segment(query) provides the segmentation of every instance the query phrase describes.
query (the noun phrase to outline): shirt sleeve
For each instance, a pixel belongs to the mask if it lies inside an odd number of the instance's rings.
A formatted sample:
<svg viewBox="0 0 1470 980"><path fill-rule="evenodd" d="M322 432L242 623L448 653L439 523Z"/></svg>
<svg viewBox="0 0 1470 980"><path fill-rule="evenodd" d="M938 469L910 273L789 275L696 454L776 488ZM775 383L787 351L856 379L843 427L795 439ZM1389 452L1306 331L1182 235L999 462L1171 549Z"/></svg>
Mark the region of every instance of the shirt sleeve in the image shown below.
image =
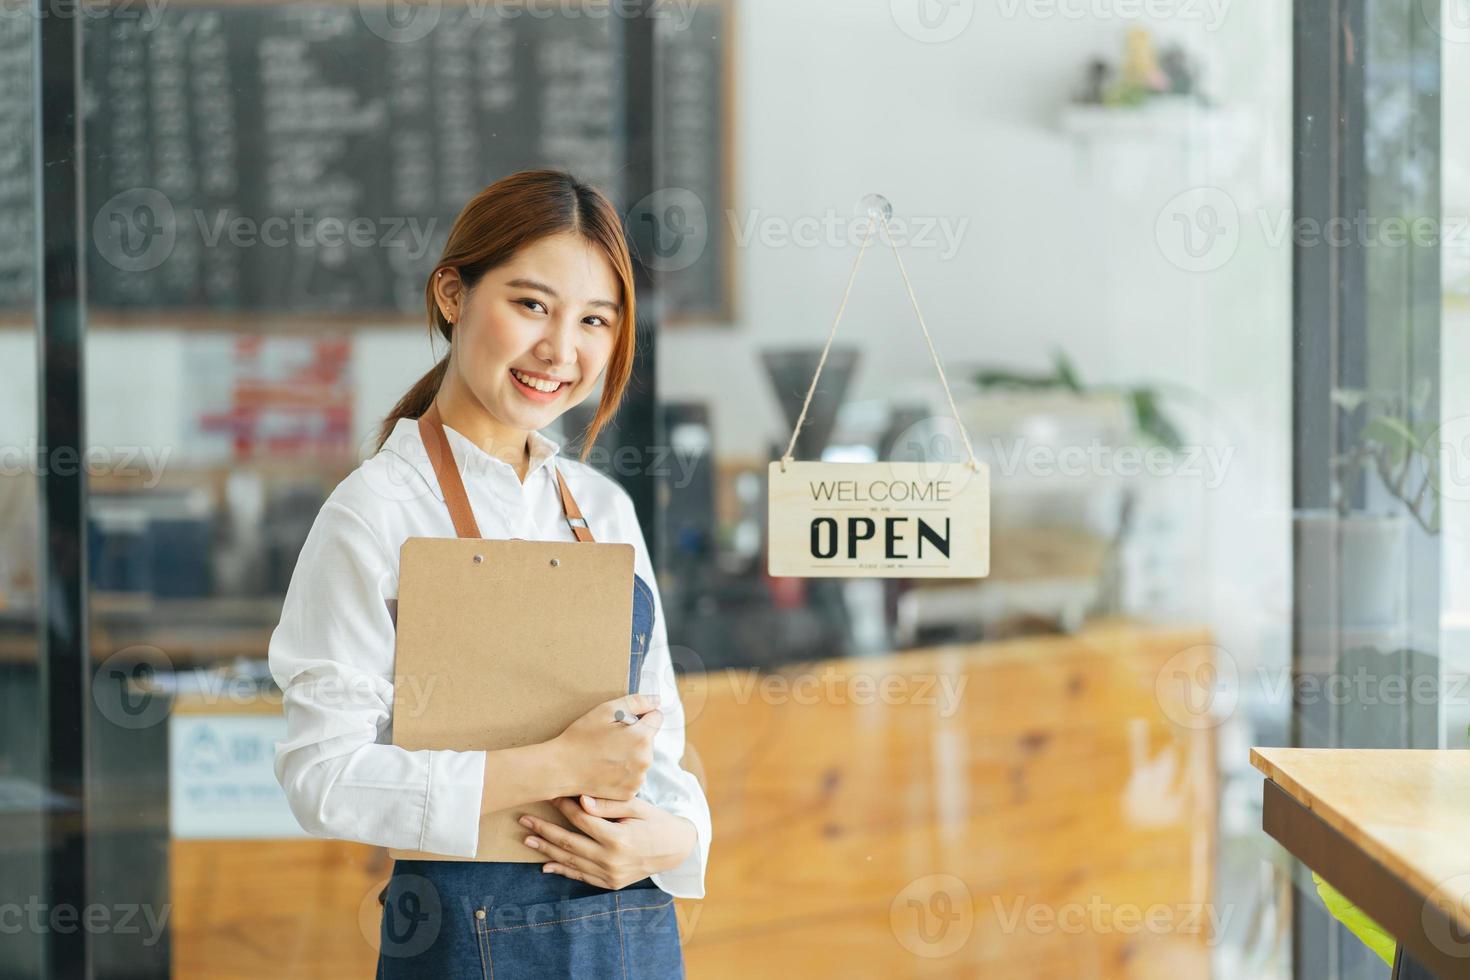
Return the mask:
<svg viewBox="0 0 1470 980"><path fill-rule="evenodd" d="M485 760L485 751L407 750L391 744L395 623L388 604L396 595L396 564L369 525L348 506L328 499L314 522L294 569L268 655L271 673L283 693L286 741L276 743L275 772L297 821L311 835L460 857L472 857L477 849Z"/></svg>
<svg viewBox="0 0 1470 980"><path fill-rule="evenodd" d="M654 596L654 622L640 677L639 693L659 694L663 722L654 742L654 761L637 796L673 815L687 818L696 829L697 841L689 856L677 867L651 876L657 886L677 898L696 899L705 897L704 879L712 833L710 809L699 780L680 765L686 746L685 728L687 720L677 687L672 654L669 646L661 597L647 547L630 498L622 495L622 503L636 552L636 570L649 584Z"/></svg>

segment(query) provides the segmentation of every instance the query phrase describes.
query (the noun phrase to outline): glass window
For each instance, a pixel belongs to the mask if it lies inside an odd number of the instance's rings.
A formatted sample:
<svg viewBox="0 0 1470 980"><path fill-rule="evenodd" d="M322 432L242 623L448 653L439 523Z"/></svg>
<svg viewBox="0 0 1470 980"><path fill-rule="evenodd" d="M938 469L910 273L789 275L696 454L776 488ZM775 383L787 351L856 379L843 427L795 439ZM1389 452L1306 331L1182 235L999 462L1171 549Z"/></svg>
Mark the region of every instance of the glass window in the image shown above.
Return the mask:
<svg viewBox="0 0 1470 980"><path fill-rule="evenodd" d="M378 448L381 420L445 350L426 330L423 291L462 205L490 182L527 167L564 167L613 199L637 258L640 353L623 409L588 458L628 490L650 548L688 723L684 766L700 778L715 818L705 900L677 904L688 975L833 975L1360 976L1377 962L1325 913L1307 872L1265 834L1253 745L1470 747L1467 656L1470 405L1451 380L1470 308L1469 195L1454 104L1470 41L1451 2L1390 11L1347 0L1291 4L763 0L249 4L191 1L80 13L83 278L59 283L47 302L83 306L82 387L38 390L36 93L38 17L0 14L0 486L0 811L14 846L0 850L0 914L44 894L48 682L39 650L48 619L38 405L84 411L87 647L87 896L138 921L87 935L95 973L320 976L372 972L392 860L383 847L309 836L290 812L273 767L286 724L265 655L304 542L330 492ZM964 464L968 445L988 470L990 572L982 579L771 576L767 470L773 460ZM0 958L26 976L46 976L47 928L0 929ZM596 395L545 433L575 456ZM1430 690L1389 705L1360 678Z"/></svg>

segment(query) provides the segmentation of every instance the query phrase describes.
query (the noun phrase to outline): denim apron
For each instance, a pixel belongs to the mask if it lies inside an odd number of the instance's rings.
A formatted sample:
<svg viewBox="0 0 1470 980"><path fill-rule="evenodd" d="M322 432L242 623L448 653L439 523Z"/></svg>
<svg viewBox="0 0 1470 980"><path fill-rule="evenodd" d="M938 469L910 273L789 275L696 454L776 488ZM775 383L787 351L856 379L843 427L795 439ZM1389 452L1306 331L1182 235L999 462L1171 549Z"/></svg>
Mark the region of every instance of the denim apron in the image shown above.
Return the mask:
<svg viewBox="0 0 1470 980"><path fill-rule="evenodd" d="M397 860L383 895L377 980L554 980L558 978L616 978L660 980L685 976L673 898L646 878L616 892L540 870L543 863ZM480 537L437 413L433 408L420 421L420 429L460 537ZM635 694L654 619L653 595L648 583L635 573L628 691ZM557 482L567 520L579 542L594 540L559 470Z"/></svg>

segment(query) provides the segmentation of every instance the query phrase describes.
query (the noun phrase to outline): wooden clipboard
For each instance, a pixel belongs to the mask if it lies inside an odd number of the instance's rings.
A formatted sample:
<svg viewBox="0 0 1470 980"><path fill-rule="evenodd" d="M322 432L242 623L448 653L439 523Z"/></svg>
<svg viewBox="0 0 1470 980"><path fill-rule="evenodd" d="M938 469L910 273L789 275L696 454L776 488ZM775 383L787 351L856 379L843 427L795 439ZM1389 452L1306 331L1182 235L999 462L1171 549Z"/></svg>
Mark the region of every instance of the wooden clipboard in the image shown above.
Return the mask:
<svg viewBox="0 0 1470 980"><path fill-rule="evenodd" d="M409 538L401 548L397 615L393 744L408 749L502 749L549 740L594 706L627 694L631 647L634 549L631 544L458 538ZM546 801L483 814L481 818L477 854L473 859L397 849L388 851L394 859L541 862L545 857L522 843L527 833L515 818L524 811L567 827L559 812Z"/></svg>

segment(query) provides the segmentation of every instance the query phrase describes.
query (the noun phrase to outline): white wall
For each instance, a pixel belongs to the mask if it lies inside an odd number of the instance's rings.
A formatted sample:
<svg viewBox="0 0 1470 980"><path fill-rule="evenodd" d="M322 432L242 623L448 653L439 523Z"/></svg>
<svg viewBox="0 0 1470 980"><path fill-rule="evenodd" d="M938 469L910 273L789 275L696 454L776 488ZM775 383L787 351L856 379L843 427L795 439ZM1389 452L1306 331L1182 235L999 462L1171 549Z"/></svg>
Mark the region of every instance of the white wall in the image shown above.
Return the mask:
<svg viewBox="0 0 1470 980"><path fill-rule="evenodd" d="M1243 670L1261 658L1284 660L1289 606L1290 245L1270 246L1265 232L1290 204L1291 49L1289 4L1235 4L1217 25L1181 18L1151 24L1161 38L1182 40L1207 62L1206 88L1247 124L1245 140L1081 147L1057 123L1089 57L1117 58L1131 20L1005 16L1014 4L974 4L974 22L948 43L922 44L898 30L887 2L836 4L812 0L760 0L740 5L737 74L736 220L849 214L864 193L886 194L897 213L969 222L957 253L945 260L936 249L905 249L905 262L951 379L976 362L1043 369L1056 347L1065 350L1090 382L1160 381L1187 386L1217 407L1213 421L1194 434L1234 450L1225 485L1209 493L1189 484L1177 488L1193 521L1174 530L1183 569L1173 611L1209 622ZM790 433L758 361L762 347L821 343L832 322L856 249L764 246L758 240L736 253L741 307L736 324L668 330L660 346L659 384L662 397L711 402L718 452L762 457L774 441L783 446ZM864 352L848 401L916 394L944 402L890 251L870 248L838 336ZM1241 243L1234 257L1213 272L1193 273L1172 265L1156 234L1156 221L1170 198L1201 184L1224 188L1239 210Z"/></svg>

